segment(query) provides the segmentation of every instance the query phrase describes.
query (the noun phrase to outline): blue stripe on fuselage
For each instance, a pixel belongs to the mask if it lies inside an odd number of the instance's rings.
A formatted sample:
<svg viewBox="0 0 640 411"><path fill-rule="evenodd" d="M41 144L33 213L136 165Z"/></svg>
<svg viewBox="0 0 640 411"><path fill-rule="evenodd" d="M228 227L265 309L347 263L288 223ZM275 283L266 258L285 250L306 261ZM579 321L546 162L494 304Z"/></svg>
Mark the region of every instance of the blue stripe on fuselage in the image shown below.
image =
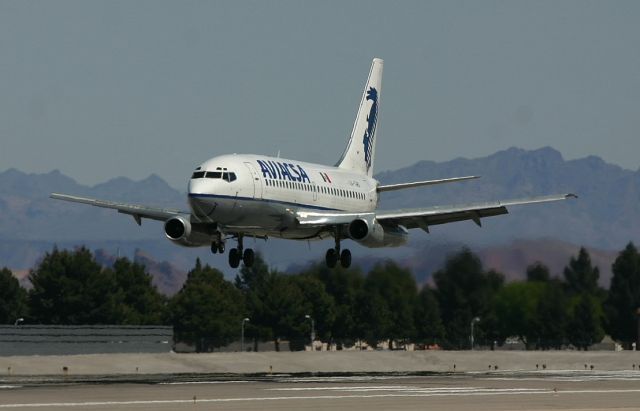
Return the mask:
<svg viewBox="0 0 640 411"><path fill-rule="evenodd" d="M302 208L329 211L345 211L343 210L319 206L310 205L299 203L295 203L277 200L267 199L258 199L251 197L244 197L223 195L213 194L209 194L189 193L188 196L195 198L216 198L236 200L242 200L263 202L280 204Z"/></svg>

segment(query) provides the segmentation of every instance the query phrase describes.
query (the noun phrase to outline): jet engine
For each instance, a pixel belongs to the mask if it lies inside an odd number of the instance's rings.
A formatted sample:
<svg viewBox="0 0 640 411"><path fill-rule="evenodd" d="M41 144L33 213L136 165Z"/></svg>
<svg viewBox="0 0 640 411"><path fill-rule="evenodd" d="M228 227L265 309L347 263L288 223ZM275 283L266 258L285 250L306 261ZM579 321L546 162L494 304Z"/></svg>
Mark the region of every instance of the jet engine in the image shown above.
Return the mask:
<svg viewBox="0 0 640 411"><path fill-rule="evenodd" d="M204 228L199 225L192 225L188 218L181 216L177 216L171 218L165 222L164 229L166 237L174 243L187 247L197 247L210 243L210 236Z"/></svg>
<svg viewBox="0 0 640 411"><path fill-rule="evenodd" d="M406 243L408 239L408 232L406 228L400 225L382 225L374 218L369 219L363 218L359 218L354 220L348 225L347 230L348 237L367 247L373 248L382 247L394 247L402 245Z"/></svg>

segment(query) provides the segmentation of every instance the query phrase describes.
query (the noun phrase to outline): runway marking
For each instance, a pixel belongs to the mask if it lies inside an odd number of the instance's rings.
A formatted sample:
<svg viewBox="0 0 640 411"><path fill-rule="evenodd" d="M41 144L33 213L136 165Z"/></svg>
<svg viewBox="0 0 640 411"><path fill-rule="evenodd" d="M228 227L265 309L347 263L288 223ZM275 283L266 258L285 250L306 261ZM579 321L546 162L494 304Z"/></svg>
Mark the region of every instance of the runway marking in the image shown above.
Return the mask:
<svg viewBox="0 0 640 411"><path fill-rule="evenodd" d="M12 389L21 388L21 386L11 385L0 385L0 389Z"/></svg>
<svg viewBox="0 0 640 411"><path fill-rule="evenodd" d="M424 397L447 396L474 396L507 395L529 395L552 394L583 394L616 393L640 393L640 389L587 390L577 390L561 391L555 392L551 390L531 391L527 391L507 389L507 390L475 392L403 394L399 393L379 394L321 395L323 396L296 396L274 397L228 398L202 399L198 399L196 403L217 403L251 401L275 401L300 400L356 399L386 398L403 397ZM52 403L36 403L0 404L0 408L25 408L78 407L115 406L140 405L181 404L193 404L193 400L182 399L180 400L148 400L114 401L76 402Z"/></svg>
<svg viewBox="0 0 640 411"><path fill-rule="evenodd" d="M202 384L219 384L240 383L248 383L252 381L244 380L239 380L237 381L195 381L173 382L162 382L157 384L160 385L181 385Z"/></svg>
<svg viewBox="0 0 640 411"><path fill-rule="evenodd" d="M414 378L414 376L408 375L393 375L391 376L342 376L320 377L297 377L284 378L278 379L278 381L285 382L329 382L352 381L363 381L386 380L390 380L407 379Z"/></svg>
<svg viewBox="0 0 640 411"><path fill-rule="evenodd" d="M353 386L331 387L302 387L280 388L270 388L265 390L272 391L337 391L360 392L388 391L395 392L424 393L436 393L451 394L485 392L492 393L515 392L520 392L524 393L531 392L549 392L549 389L535 388L497 388L475 387L429 387L407 386L396 385L394 386Z"/></svg>

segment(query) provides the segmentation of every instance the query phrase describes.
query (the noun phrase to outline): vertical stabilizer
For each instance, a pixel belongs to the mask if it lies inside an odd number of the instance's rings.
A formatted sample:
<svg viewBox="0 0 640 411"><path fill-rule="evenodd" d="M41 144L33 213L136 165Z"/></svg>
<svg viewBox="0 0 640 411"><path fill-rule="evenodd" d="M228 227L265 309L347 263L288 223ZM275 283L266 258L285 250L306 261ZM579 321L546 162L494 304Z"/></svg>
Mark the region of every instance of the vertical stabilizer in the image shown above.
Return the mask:
<svg viewBox="0 0 640 411"><path fill-rule="evenodd" d="M375 152L375 147L381 95L381 83L383 68L383 60L378 58L374 58L372 64L369 75L363 93L350 139L342 156L336 166L343 169L361 173L372 177Z"/></svg>

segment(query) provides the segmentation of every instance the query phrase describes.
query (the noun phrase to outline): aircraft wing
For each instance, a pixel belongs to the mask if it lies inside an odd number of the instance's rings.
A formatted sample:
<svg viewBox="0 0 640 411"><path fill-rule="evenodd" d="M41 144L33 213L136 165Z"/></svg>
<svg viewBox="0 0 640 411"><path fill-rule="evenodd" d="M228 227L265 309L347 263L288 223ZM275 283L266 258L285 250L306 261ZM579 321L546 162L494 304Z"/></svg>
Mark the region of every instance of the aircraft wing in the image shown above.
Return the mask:
<svg viewBox="0 0 640 411"><path fill-rule="evenodd" d="M86 204L98 207L113 209L117 210L120 213L132 215L138 225L141 225L141 219L146 218L156 220L165 221L173 217L180 215L190 215L190 213L176 210L156 208L138 205L114 202L63 194L53 193L49 197L54 199L71 202Z"/></svg>
<svg viewBox="0 0 640 411"><path fill-rule="evenodd" d="M382 192L398 190L423 186L443 184L454 182L466 181L468 180L480 178L480 176L465 176L463 177L458 177L442 179L421 181L405 183L394 184L388 185L381 185L377 187L377 192Z"/></svg>
<svg viewBox="0 0 640 411"><path fill-rule="evenodd" d="M470 220L474 221L477 225L481 225L480 219L486 217L500 215L508 213L507 207L516 205L520 205L540 203L564 200L578 197L573 194L564 194L520 199L463 205L445 206L437 206L425 208L398 210L380 211L376 212L376 219L381 222L391 222L405 226L407 228L421 228L427 232L429 226L442 224L459 221Z"/></svg>
<svg viewBox="0 0 640 411"><path fill-rule="evenodd" d="M391 210L379 210L370 213L312 212L298 212L296 218L299 224L318 226L347 224L357 218L365 218L374 216L381 223L388 223L401 225L407 228L421 228L428 232L429 226L465 220L473 220L477 225L481 225L481 218L499 215L508 213L507 207L511 206L558 201L578 197L573 194L564 194L512 200L449 206L436 206L423 208Z"/></svg>

